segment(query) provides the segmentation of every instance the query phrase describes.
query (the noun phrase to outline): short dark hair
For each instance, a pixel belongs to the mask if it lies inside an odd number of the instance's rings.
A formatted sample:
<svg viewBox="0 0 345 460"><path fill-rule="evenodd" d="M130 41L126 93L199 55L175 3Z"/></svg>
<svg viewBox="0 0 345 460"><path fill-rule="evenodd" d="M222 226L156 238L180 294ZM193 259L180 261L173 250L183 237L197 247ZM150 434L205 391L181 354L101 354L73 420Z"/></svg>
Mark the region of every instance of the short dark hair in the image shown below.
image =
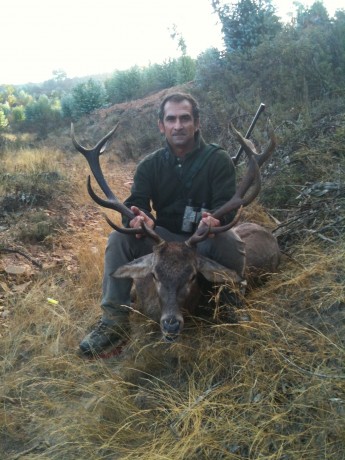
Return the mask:
<svg viewBox="0 0 345 460"><path fill-rule="evenodd" d="M169 93L163 100L160 105L158 113L158 117L161 122L165 121L164 120L164 112L166 103L170 101L178 103L183 101L186 100L191 104L194 121L198 121L200 117L200 110L197 101L190 94L184 93Z"/></svg>

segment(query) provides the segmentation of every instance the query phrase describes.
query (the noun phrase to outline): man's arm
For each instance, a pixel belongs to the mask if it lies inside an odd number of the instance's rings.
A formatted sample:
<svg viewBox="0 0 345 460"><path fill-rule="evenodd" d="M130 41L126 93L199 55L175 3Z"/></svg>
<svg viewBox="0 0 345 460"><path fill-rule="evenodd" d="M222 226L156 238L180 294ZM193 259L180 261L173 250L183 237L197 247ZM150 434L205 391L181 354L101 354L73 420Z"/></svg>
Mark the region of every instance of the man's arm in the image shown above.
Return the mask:
<svg viewBox="0 0 345 460"><path fill-rule="evenodd" d="M147 161L140 162L134 176L130 196L125 200L124 204L131 209L137 215L131 222L128 218L123 217L123 225L127 227L139 226L142 219L151 227L150 221L152 221L154 227L154 218L151 213L151 207L152 187L153 179L149 173L153 171L148 166Z"/></svg>

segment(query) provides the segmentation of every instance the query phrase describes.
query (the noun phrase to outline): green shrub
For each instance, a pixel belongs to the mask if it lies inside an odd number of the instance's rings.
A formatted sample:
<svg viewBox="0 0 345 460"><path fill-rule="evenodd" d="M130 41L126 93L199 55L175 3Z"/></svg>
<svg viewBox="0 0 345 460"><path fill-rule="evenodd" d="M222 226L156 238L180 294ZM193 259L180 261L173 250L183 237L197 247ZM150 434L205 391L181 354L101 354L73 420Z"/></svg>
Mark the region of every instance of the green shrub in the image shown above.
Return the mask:
<svg viewBox="0 0 345 460"><path fill-rule="evenodd" d="M57 217L51 216L44 212L40 211L27 215L25 221L19 223L17 227L17 238L21 241L25 243L31 243L42 242L46 240L51 236L55 234L58 230L63 228L65 226L65 222L62 216Z"/></svg>

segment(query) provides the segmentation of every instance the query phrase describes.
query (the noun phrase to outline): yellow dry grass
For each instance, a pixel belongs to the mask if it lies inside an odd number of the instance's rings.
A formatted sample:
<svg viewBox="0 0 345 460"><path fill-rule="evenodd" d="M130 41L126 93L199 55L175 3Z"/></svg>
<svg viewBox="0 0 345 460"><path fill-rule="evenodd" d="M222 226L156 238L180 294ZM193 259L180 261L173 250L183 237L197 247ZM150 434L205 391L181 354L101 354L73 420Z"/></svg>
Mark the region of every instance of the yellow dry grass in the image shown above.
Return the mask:
<svg viewBox="0 0 345 460"><path fill-rule="evenodd" d="M78 343L87 328L98 318L104 247L108 230L101 220L96 224L84 227L72 234L67 231L61 238L73 246L78 270L68 270L65 264L38 273L27 291L6 297L5 302L11 313L7 329L1 330L0 347L1 362L0 413L0 459L97 459L146 460L255 459L290 460L345 459L344 278L345 245L340 240L335 247L315 242L295 248L294 259L284 258L280 271L264 285L248 293L247 306L253 321L239 325L213 324L194 317L188 321L180 341L172 345L164 343L152 332L149 320L142 317L133 317L133 334L122 355L105 359L84 360L77 355ZM127 190L118 164L111 163L106 166L115 173L110 177L123 199ZM86 200L83 183L73 161L69 168L74 180L80 180L80 201ZM49 303L48 298L58 300L56 305Z"/></svg>
<svg viewBox="0 0 345 460"><path fill-rule="evenodd" d="M5 171L10 174L15 172L26 173L30 173L54 171L58 172L61 168L61 164L64 160L64 155L57 150L55 152L48 149L21 149L23 150L7 152L2 158L2 171Z"/></svg>

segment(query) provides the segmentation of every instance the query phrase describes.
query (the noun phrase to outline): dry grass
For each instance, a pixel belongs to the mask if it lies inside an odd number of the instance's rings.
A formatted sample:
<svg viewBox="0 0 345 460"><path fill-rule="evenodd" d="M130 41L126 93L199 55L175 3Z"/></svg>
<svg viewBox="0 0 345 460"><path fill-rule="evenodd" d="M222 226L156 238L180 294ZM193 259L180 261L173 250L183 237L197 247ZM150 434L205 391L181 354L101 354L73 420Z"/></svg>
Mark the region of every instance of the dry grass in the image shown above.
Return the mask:
<svg viewBox="0 0 345 460"><path fill-rule="evenodd" d="M163 460L237 459L308 460L345 458L345 384L344 351L345 324L344 303L345 245L339 241L337 247L313 243L295 248L294 259L284 259L280 273L271 277L268 283L248 294L247 305L253 321L241 325L215 324L196 318L189 319L180 342L171 345L161 342L146 318L133 317L133 335L122 355L107 359L83 360L77 354L78 341L98 316L104 245L108 230L101 220L92 215L76 233L65 231L60 240L72 247L77 266L71 271L67 263L37 273L27 291L6 296L3 301L11 312L8 327L1 330L0 347L1 362L0 459L127 459ZM116 173L111 178L122 197L126 192L122 174ZM52 305L46 298L58 299L58 304Z"/></svg>

